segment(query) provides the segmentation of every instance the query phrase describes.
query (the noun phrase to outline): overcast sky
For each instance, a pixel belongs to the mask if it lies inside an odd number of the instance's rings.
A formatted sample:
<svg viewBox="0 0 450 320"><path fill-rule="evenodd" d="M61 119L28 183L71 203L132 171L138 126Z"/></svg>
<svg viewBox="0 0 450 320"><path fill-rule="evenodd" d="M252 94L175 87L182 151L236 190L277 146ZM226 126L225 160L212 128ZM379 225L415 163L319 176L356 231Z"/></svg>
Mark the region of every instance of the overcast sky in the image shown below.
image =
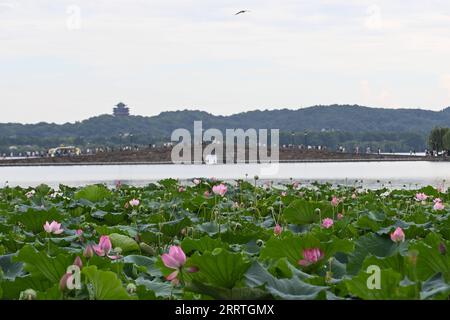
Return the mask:
<svg viewBox="0 0 450 320"><path fill-rule="evenodd" d="M80 120L103 113L110 113L114 104L123 101L131 107L133 114L155 115L163 111L182 109L200 109L216 114L229 114L247 110L285 108L295 109L318 104L355 104L394 108L420 108L438 110L450 105L450 2L446 0L389 0L371 1L357 0L119 0L0 0L0 122L60 122ZM233 13L246 8L252 12L237 16Z"/></svg>

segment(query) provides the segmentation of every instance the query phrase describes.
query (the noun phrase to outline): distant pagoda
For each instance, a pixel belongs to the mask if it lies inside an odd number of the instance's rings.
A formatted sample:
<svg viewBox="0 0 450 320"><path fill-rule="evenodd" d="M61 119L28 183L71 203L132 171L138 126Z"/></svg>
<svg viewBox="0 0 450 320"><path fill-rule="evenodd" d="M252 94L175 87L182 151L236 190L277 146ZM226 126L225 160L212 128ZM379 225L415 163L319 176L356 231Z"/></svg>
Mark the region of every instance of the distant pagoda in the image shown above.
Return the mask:
<svg viewBox="0 0 450 320"><path fill-rule="evenodd" d="M124 103L120 102L121 103L117 104L115 108L113 108L113 112L114 116L128 116L130 115L129 108Z"/></svg>

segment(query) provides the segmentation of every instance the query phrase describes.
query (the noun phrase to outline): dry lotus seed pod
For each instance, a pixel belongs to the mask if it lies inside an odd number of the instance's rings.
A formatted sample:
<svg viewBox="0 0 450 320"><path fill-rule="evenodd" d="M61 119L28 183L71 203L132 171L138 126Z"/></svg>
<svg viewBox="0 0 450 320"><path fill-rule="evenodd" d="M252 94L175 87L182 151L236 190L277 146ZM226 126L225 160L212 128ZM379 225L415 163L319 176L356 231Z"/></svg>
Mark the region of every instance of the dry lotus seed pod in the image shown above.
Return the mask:
<svg viewBox="0 0 450 320"><path fill-rule="evenodd" d="M19 300L35 300L37 298L37 294L35 290L31 289L27 289L27 290L21 292Z"/></svg>
<svg viewBox="0 0 450 320"><path fill-rule="evenodd" d="M129 283L127 286L127 291L129 294L133 294L136 293L137 289L136 285L132 283Z"/></svg>

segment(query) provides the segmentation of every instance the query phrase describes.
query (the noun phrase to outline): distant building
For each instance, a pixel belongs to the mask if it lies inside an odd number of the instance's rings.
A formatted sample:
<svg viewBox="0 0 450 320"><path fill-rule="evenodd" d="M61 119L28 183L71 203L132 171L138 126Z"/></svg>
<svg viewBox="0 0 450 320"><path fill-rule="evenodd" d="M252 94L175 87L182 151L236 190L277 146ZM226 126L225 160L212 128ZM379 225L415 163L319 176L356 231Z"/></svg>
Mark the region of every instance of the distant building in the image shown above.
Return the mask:
<svg viewBox="0 0 450 320"><path fill-rule="evenodd" d="M117 104L115 108L113 108L113 112L114 116L130 116L129 109L124 103L120 102L121 103Z"/></svg>

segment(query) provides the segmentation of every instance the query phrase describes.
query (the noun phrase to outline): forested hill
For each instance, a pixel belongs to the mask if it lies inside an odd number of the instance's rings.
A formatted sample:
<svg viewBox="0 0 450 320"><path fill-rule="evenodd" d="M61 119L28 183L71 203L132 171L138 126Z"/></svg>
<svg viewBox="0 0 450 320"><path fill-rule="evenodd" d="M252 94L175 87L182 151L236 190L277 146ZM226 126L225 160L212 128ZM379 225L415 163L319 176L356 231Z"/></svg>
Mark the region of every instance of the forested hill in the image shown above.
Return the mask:
<svg viewBox="0 0 450 320"><path fill-rule="evenodd" d="M282 131L315 131L328 130L351 132L429 132L434 126L450 126L450 107L442 111L437 112L418 109L390 109L372 108L357 106L317 106L295 110L286 109L269 111L253 111L227 116L217 116L201 111L186 111L165 112L153 117L132 116L128 117L117 117L106 115L91 118L81 122L61 124L63 125L45 123L31 124L0 124L0 138L15 136L51 137L72 136L79 137L102 136L107 137L126 132L137 134L151 135L156 137L167 136L176 128L183 128L192 129L194 120L203 120L203 128L278 128Z"/></svg>
<svg viewBox="0 0 450 320"><path fill-rule="evenodd" d="M279 129L283 132L302 132L306 129L311 135L315 132L334 132L336 136L345 133L353 135L345 139L358 143L363 133L413 134L406 138L412 140L420 136L420 147L424 146L426 134L435 126L450 126L450 107L442 111L437 112L418 109L387 109L345 105L333 105L331 106L317 106L293 110L284 109L278 110L253 111L227 116L216 116L205 112L188 110L162 113L157 116L149 117L138 116L116 117L109 115L103 115L91 118L80 122L61 124L40 123L36 124L0 124L0 146L15 145L28 145L46 146L61 142L82 145L87 142L120 144L124 133L131 133L135 138L135 143L154 142L169 139L172 131L177 128L184 128L192 130L194 120L203 120L203 129L216 128L223 130L227 128L257 128ZM377 137L379 141L394 140L398 138L392 137ZM375 139L365 137L363 141L370 141ZM343 139L338 137L334 142L339 143Z"/></svg>

